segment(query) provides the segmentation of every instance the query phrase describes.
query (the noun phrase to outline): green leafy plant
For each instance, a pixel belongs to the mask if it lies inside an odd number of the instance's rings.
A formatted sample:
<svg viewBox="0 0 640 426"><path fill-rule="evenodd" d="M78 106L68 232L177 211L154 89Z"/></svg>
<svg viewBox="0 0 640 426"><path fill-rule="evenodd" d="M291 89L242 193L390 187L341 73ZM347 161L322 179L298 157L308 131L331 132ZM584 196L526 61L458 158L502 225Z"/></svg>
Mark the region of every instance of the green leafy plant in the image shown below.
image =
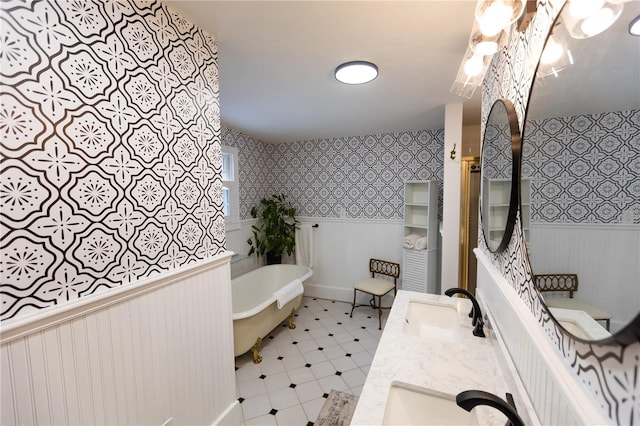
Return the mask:
<svg viewBox="0 0 640 426"><path fill-rule="evenodd" d="M257 256L266 255L268 264L275 263L280 263L282 256L285 252L289 255L293 253L295 246L295 230L299 222L297 220L295 216L297 212L296 208L292 207L284 194L281 194L261 199L259 206L252 207L251 212L251 217L259 219L258 223L252 226L253 237L248 239L247 242L250 246L249 255L256 253Z"/></svg>

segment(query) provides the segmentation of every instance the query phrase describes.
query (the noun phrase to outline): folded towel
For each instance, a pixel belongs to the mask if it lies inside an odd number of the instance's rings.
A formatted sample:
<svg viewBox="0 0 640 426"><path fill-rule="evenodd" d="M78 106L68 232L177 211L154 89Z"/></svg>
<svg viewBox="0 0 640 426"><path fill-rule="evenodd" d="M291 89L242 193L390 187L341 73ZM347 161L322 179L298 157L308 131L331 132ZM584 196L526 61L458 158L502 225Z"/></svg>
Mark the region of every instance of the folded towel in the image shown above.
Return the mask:
<svg viewBox="0 0 640 426"><path fill-rule="evenodd" d="M282 307L299 295L303 294L304 289L302 283L301 279L295 279L272 294L276 297L277 305L278 309L282 309Z"/></svg>
<svg viewBox="0 0 640 426"><path fill-rule="evenodd" d="M414 249L419 250L423 250L427 248L427 242L426 237L422 237L417 240L416 241L414 245Z"/></svg>
<svg viewBox="0 0 640 426"><path fill-rule="evenodd" d="M420 237L420 235L416 234L410 234L406 236L405 236L403 240L403 247L409 249L414 248L415 243Z"/></svg>

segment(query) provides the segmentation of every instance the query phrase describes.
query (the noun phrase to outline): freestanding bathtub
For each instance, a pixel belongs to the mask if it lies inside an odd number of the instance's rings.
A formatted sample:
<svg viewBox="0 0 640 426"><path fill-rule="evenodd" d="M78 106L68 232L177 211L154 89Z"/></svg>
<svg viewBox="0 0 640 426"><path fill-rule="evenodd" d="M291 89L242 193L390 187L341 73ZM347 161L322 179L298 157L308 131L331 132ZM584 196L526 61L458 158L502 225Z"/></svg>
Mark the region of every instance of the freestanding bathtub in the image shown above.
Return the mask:
<svg viewBox="0 0 640 426"><path fill-rule="evenodd" d="M293 321L294 314L302 299L302 294L296 297L278 309L274 292L296 279L303 281L309 278L313 273L311 269L300 265L278 264L261 267L231 280L233 320L234 348L234 356L238 356L252 349L254 362L259 363L262 359L259 355L259 348L263 338L288 317L289 321L289 328L295 328Z"/></svg>

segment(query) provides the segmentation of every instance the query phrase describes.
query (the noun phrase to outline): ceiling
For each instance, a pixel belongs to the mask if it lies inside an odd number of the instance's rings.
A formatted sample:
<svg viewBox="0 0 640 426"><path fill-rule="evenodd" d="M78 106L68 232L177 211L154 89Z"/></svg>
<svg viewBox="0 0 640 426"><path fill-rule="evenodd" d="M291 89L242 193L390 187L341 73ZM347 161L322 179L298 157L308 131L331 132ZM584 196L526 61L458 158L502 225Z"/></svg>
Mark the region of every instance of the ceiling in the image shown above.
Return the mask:
<svg viewBox="0 0 640 426"><path fill-rule="evenodd" d="M480 119L480 89L470 102L449 92L466 49L474 17L475 1L281 1L194 1L174 0L165 3L217 38L220 81L221 120L223 124L265 142L283 142L391 132L444 128L444 104L465 102L465 124L478 124ZM335 80L333 73L336 65L353 60L373 61L379 68L379 75L373 82L362 85L345 85Z"/></svg>

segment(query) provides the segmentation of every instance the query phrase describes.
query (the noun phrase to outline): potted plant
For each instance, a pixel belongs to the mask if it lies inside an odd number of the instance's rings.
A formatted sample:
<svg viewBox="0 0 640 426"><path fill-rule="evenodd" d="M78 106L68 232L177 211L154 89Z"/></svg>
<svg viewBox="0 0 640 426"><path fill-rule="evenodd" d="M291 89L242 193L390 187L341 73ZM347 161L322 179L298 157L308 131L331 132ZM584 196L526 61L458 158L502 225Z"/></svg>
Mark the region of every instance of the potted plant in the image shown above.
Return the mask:
<svg viewBox="0 0 640 426"><path fill-rule="evenodd" d="M252 207L251 212L251 217L260 219L258 223L252 226L253 237L248 239L247 242L250 246L249 255L256 253L257 256L266 255L267 260L267 264L281 263L282 255L286 252L289 256L293 253L295 246L295 232L298 222L295 216L297 211L286 198L285 194L281 194L261 199L259 206Z"/></svg>

